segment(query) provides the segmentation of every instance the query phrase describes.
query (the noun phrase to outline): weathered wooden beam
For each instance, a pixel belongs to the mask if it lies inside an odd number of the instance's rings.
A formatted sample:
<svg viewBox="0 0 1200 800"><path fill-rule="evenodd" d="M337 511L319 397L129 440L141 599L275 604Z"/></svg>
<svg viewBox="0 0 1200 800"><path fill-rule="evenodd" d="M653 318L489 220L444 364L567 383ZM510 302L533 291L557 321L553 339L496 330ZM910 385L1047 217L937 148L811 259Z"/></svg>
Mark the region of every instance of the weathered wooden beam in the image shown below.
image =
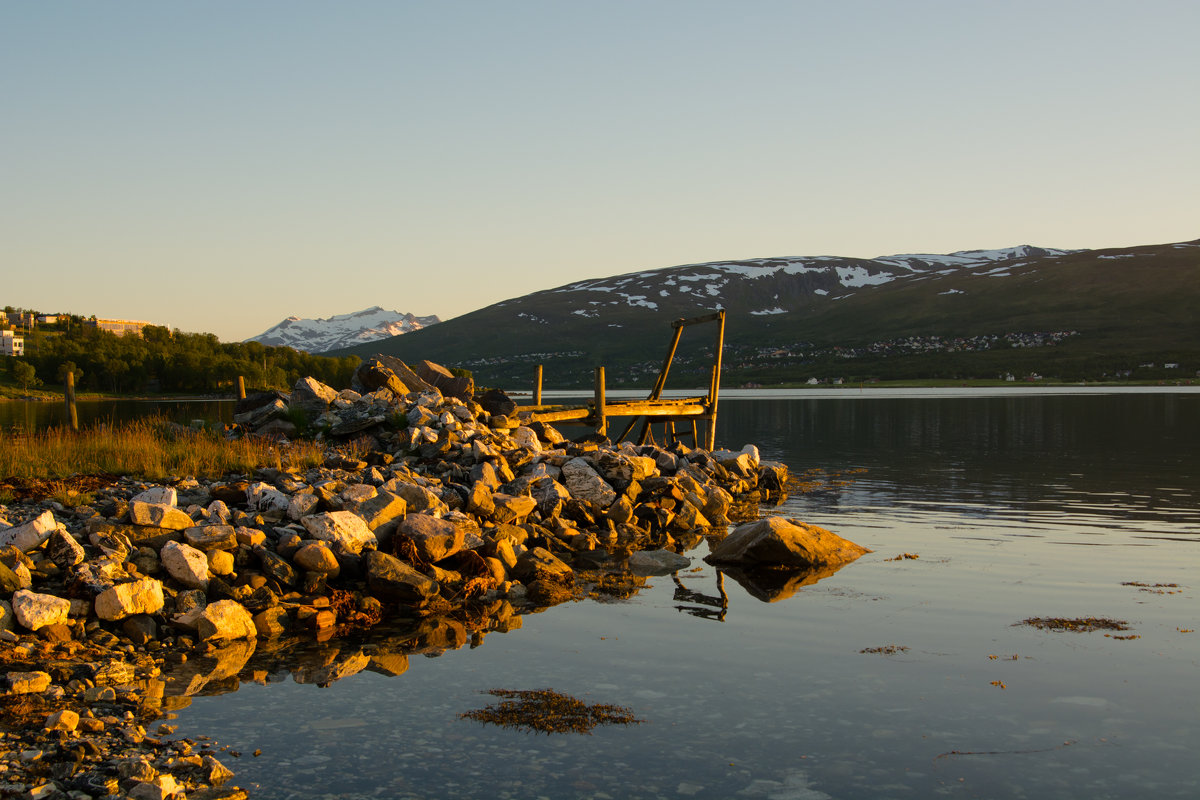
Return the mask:
<svg viewBox="0 0 1200 800"><path fill-rule="evenodd" d="M543 367L544 365L538 364L535 369L535 381L533 395L533 405L538 406L542 404Z"/></svg>
<svg viewBox="0 0 1200 800"><path fill-rule="evenodd" d="M597 366L595 370L595 387L593 420L597 435L603 437L607 435L606 403L605 390L605 370L603 366Z"/></svg>

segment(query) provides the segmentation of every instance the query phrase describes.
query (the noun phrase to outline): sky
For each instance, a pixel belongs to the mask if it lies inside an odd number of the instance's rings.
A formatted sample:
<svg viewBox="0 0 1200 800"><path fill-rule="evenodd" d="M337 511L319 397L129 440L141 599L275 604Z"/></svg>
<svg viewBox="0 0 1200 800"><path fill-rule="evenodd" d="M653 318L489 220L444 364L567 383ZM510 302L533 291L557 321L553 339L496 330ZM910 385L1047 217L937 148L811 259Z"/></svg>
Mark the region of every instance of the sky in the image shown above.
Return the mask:
<svg viewBox="0 0 1200 800"><path fill-rule="evenodd" d="M1192 0L877 1L653 0L226 2L0 0L0 305L138 320L237 341L260 333L288 316L326 317L376 306L448 319L503 300L579 280L704 261L804 255L875 256L1030 245L1093 250L1200 238L1200 4Z"/></svg>

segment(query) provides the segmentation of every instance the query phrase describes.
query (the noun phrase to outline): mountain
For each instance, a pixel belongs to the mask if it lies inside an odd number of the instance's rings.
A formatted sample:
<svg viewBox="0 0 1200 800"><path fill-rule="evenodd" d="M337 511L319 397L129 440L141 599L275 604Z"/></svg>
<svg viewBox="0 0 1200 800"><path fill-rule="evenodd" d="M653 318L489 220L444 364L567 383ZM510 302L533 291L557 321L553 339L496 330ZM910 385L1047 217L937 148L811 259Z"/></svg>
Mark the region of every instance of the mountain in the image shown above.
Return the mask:
<svg viewBox="0 0 1200 800"><path fill-rule="evenodd" d="M424 358L473 370L477 381L516 389L529 385L535 364L544 364L546 386L587 386L593 365L605 365L610 384L649 385L669 345L671 321L726 309L725 381L772 383L839 376L859 380L893 377L994 377L1004 373L1088 377L1139 369L1142 363L1181 363L1179 375L1193 376L1200 362L1200 241L1116 249L1074 251L1026 246L939 254L906 254L863 259L828 256L767 258L686 265L581 281L497 303L427 330L334 353L366 356L379 351L410 360ZM710 334L687 329L672 375L693 386L704 385L712 347Z"/></svg>
<svg viewBox="0 0 1200 800"><path fill-rule="evenodd" d="M303 319L295 316L289 317L266 331L245 341L256 341L269 346L287 346L304 352L317 353L356 346L413 332L440 323L438 316L418 317L410 313L403 314L376 306L358 312L317 319Z"/></svg>

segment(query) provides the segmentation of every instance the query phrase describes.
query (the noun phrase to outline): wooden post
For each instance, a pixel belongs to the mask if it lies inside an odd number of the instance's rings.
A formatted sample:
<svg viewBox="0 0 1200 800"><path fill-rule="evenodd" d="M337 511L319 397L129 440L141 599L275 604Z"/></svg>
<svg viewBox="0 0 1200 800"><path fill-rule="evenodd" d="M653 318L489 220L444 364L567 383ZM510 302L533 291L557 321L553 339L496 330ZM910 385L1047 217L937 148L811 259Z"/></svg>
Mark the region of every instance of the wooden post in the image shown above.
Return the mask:
<svg viewBox="0 0 1200 800"><path fill-rule="evenodd" d="M533 406L540 406L542 403L543 365L540 364L535 367L535 382L533 394Z"/></svg>
<svg viewBox="0 0 1200 800"><path fill-rule="evenodd" d="M607 429L605 389L605 370L603 366L599 366L595 368L595 398L594 396L595 409L596 431L599 436L607 436Z"/></svg>
<svg viewBox="0 0 1200 800"><path fill-rule="evenodd" d="M246 394L244 378L243 376L239 375L237 379L237 397L240 401L246 399Z"/></svg>
<svg viewBox="0 0 1200 800"><path fill-rule="evenodd" d="M715 430L719 396L723 349L723 342L725 319L725 310L721 309L717 314L717 321L718 327L715 345L714 361L710 386L708 424L705 449L712 451L715 446Z"/></svg>
<svg viewBox="0 0 1200 800"><path fill-rule="evenodd" d="M73 431L78 431L78 419L76 403L75 390L74 375L73 371L68 371L65 376L65 398L67 418L70 426Z"/></svg>

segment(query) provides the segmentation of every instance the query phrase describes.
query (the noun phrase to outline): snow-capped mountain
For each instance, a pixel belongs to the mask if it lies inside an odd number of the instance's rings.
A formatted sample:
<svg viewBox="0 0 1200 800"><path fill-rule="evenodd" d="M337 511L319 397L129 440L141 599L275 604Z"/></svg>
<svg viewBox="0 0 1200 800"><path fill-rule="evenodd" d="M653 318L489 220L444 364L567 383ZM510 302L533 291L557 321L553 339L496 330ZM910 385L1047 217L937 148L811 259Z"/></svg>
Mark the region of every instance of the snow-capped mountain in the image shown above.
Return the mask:
<svg viewBox="0 0 1200 800"><path fill-rule="evenodd" d="M405 334L441 322L436 315L418 317L413 314L387 310L377 306L356 312L315 319L289 317L266 331L245 341L256 341L269 346L285 346L311 353L321 353Z"/></svg>
<svg viewBox="0 0 1200 800"><path fill-rule="evenodd" d="M574 296L578 301L572 313L582 317L595 317L611 311L613 306L637 307L649 310L669 309L673 313L686 310L687 305L697 309L732 308L754 315L783 314L817 298L842 299L864 287L953 275L960 272L1000 278L1031 261L1067 255L1075 251L1022 246L1001 249L961 251L948 254L905 254L866 259L829 256L790 257L711 262L658 269L578 282L541 293Z"/></svg>

